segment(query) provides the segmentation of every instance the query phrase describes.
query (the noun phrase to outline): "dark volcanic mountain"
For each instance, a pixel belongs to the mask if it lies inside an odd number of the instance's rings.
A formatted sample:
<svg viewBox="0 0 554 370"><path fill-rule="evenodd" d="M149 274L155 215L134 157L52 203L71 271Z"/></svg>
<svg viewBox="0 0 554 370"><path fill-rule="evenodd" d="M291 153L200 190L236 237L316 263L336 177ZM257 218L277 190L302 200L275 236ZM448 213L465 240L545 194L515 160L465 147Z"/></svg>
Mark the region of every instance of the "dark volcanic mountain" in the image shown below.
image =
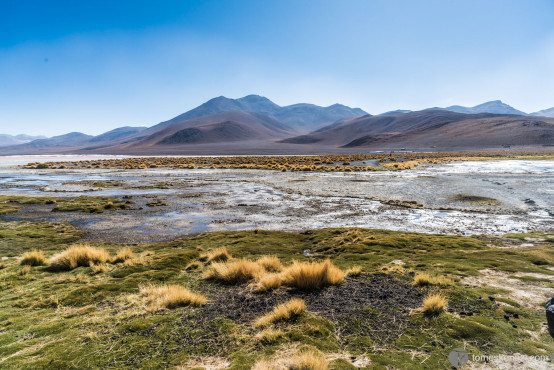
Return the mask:
<svg viewBox="0 0 554 370"><path fill-rule="evenodd" d="M383 148L431 148L436 147L445 149L454 148L487 148L508 145L550 145L554 143L554 119L508 115L497 115L488 113L474 114L465 114L442 110L425 110L416 112L405 113L394 115L365 116L352 119L338 124L334 124L310 134L294 137L282 141L285 143L310 144L340 146L346 148L362 147Z"/></svg>

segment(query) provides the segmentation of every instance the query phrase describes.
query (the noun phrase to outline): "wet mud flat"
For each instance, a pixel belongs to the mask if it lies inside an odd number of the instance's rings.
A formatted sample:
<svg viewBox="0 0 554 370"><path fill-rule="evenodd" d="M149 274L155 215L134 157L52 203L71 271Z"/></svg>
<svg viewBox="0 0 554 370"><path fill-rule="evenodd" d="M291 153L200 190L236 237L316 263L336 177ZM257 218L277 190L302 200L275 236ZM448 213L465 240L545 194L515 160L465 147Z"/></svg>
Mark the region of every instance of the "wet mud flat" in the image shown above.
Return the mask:
<svg viewBox="0 0 554 370"><path fill-rule="evenodd" d="M0 195L16 195L69 197L101 195L128 199L132 209L107 211L102 213L51 212L55 205L26 205L16 212L1 216L2 220L66 221L74 224L87 233L86 239L131 243L147 243L172 240L178 237L209 231L259 229L293 231L332 227L358 227L449 234L499 234L539 230L554 231L554 161L512 161L468 162L423 166L403 171L355 172L344 173L284 172L267 170L177 169L154 168L145 170L87 169L32 170L17 168L0 168Z"/></svg>

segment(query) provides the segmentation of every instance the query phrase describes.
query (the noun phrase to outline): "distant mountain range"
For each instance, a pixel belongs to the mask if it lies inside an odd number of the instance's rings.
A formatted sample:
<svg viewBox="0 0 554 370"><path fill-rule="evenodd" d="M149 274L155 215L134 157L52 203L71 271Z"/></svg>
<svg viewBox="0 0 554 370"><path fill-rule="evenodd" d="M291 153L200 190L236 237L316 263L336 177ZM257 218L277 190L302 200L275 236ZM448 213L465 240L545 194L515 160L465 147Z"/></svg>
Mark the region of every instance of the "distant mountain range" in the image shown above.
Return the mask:
<svg viewBox="0 0 554 370"><path fill-rule="evenodd" d="M528 114L518 110L498 100L484 103L474 107L452 106L444 108L431 108L420 111L396 110L373 116L360 109L337 104L326 107L303 103L286 106L279 106L263 96L249 95L239 99L231 99L220 96L173 118L149 127L121 127L96 136L75 132L49 138L41 138L1 135L0 142L6 136L5 145L0 144L0 154L55 154L68 153L113 154L184 154L188 153L227 154L301 153L398 148L457 150L519 146L554 146L554 117L554 108Z"/></svg>
<svg viewBox="0 0 554 370"><path fill-rule="evenodd" d="M386 149L397 148L451 150L473 150L517 146L535 146L554 145L554 118L544 118L486 113L470 114L437 109L429 109L414 112L373 116L368 115L347 120L338 125L332 125L307 135L303 135L283 140L282 143L315 145L348 148L359 148Z"/></svg>
<svg viewBox="0 0 554 370"><path fill-rule="evenodd" d="M47 137L43 136L36 136L22 135L24 134L14 136L5 134L0 134L0 147L5 146L15 145L27 143L38 139L44 139Z"/></svg>
<svg viewBox="0 0 554 370"><path fill-rule="evenodd" d="M443 108L438 107L428 108L434 110L446 110L460 113L473 114L484 113L505 114L529 116L554 117L554 107L536 112L530 113L526 113L516 109L507 104L503 103L500 99L499 100L491 101L480 104L473 107L466 107L458 105L455 105ZM387 115L401 113L413 112L409 110L396 110L384 113L381 115Z"/></svg>

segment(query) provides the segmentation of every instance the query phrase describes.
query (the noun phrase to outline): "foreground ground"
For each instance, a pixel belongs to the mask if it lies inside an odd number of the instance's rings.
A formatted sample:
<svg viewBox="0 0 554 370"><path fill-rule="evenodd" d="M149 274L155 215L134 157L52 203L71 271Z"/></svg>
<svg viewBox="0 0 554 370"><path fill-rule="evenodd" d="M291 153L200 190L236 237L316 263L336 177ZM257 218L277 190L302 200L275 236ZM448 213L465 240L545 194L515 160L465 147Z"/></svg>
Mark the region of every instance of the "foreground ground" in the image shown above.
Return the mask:
<svg viewBox="0 0 554 370"><path fill-rule="evenodd" d="M5 221L0 223L0 287L0 368L221 368L248 369L258 362L258 369L309 353L333 369L368 368L450 368L448 353L458 346L475 355L518 354L545 356L528 363L529 368L548 368L553 365L544 358L554 356L554 341L547 332L543 305L553 292L554 258L554 235L542 233L469 237L423 234L351 228L318 230L301 233L256 230L206 233L169 242L128 246L111 242L92 242L89 246L105 249L112 257L94 265L66 270L52 266L50 260L71 245L79 245L84 233L67 223ZM224 246L232 257L229 261L257 260L264 255L277 256L281 263L275 270L286 269L292 261L324 261L328 259L347 274L341 283L314 289L297 289L287 286L260 292L251 277L225 283L207 277L216 265L204 254ZM206 301L197 305L156 305L147 289L176 283L204 296ZM301 298L306 304L306 310L269 325L256 324L259 317L292 298ZM446 311L433 315L425 315L421 309L424 298L437 292L448 301ZM35 249L42 250L46 258L44 266L21 265L24 253ZM428 273L431 279L414 285L414 276ZM485 365L507 369L506 363ZM478 368L485 363L473 362L471 366ZM518 368L525 368L525 364L511 364Z"/></svg>

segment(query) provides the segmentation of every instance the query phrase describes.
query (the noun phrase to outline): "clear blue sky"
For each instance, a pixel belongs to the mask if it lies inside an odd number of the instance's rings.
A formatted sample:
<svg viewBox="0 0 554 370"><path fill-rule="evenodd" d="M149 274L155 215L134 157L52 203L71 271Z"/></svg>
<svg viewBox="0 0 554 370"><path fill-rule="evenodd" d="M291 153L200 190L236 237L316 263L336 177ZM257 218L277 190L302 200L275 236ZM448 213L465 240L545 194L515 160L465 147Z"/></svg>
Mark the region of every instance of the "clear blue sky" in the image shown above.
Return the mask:
<svg viewBox="0 0 554 370"><path fill-rule="evenodd" d="M0 0L0 133L20 133L52 135L75 131L95 134L124 125L152 125L177 115L219 95L236 98L253 93L263 95L281 105L303 102L328 105L338 102L362 108L373 114L395 109L418 109L456 104L472 106L486 101L500 99L517 108L528 112L554 107L554 1L550 0L438 0L434 1L358 0L248 0L206 1L74 0L60 1Z"/></svg>

